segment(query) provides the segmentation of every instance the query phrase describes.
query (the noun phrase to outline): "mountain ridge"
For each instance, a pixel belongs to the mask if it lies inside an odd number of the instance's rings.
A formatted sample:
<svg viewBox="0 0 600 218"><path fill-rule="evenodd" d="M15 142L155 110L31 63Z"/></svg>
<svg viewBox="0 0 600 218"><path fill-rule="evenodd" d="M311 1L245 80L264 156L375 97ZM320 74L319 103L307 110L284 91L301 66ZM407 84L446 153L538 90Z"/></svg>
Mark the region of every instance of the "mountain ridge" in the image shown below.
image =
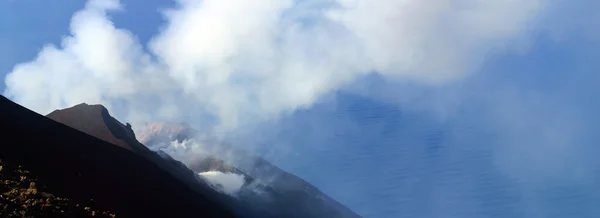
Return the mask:
<svg viewBox="0 0 600 218"><path fill-rule="evenodd" d="M232 208L225 206L218 196L211 196L211 190L200 194L167 171L143 156L135 154L128 149L109 143L29 110L1 96L0 101L0 130L0 135L4 140L0 148L0 158L26 167L48 186L51 192L80 201L95 200L100 207L109 209L122 217L237 217Z"/></svg>
<svg viewBox="0 0 600 218"><path fill-rule="evenodd" d="M135 134L129 125L125 126L110 115L107 108L99 104L93 105L89 105L85 103L81 103L72 107L53 111L45 116L53 120L108 142L135 152L143 148L138 146L136 147L134 143L131 143L132 138L135 139ZM96 119L97 117L101 117L101 119Z"/></svg>
<svg viewBox="0 0 600 218"><path fill-rule="evenodd" d="M338 202L308 182L301 178L285 171L267 161L261 157L226 144L211 140L204 141L195 137L201 133L186 123L176 123L155 122L147 124L139 134L145 136L139 141L145 141L148 147L153 147L152 142L157 143L156 150L169 149L171 142L176 142L180 143L186 140L200 140L206 150L210 150L209 155L199 158L192 158L187 161L186 165L192 170L197 173L202 171L215 170L225 173L235 173L249 177L248 181L252 181L256 180L266 182L273 191L274 195L279 197L282 202L286 201L299 207L302 205L307 205L306 211L315 211L311 217L350 217L348 218L361 217L345 206ZM224 159L233 159L220 157L219 154L224 154L235 157L237 163L225 162ZM161 135L158 133L166 133L169 135ZM155 138L147 136L154 136Z"/></svg>
<svg viewBox="0 0 600 218"><path fill-rule="evenodd" d="M221 143L211 142L218 149L212 151L217 153L229 150L234 154L247 159L238 163L243 165L239 168L217 157L219 155L196 158L194 164L187 164L170 157L168 153L150 150L146 145L153 142L161 141L182 143L200 133L188 124L182 123L171 125L172 129L164 132L159 128L154 128L154 132L148 135L140 134L138 138L128 123L124 124L113 118L105 107L101 105L90 105L83 103L69 108L56 110L45 116L51 120L92 138L102 141L113 150L116 149L147 161L147 167L159 169L175 179L183 186L191 190L188 194L202 196L216 208L222 208L223 212L231 214L222 217L296 217L300 218L309 217L360 217L344 206L323 193L306 181L282 170L263 159L241 150L231 150L231 146ZM198 175L204 172L214 172L231 173L244 177L244 183L236 196L231 196L216 189L213 183ZM278 180L265 183L259 182L265 179L264 175L275 176ZM102 158L94 155L91 159L87 153L81 157L86 157L94 162ZM136 182L129 179L121 178L127 181L114 181L120 183L131 184ZM261 189L263 194L257 194L256 188ZM124 167L123 171L137 169ZM189 202L183 205L191 206L195 204ZM165 133L171 135L161 138ZM189 217L184 212L182 217ZM79 151L86 147L78 147ZM113 209L120 205L112 205ZM269 196L264 196L265 191ZM186 199L180 199L183 203Z"/></svg>
<svg viewBox="0 0 600 218"><path fill-rule="evenodd" d="M101 105L90 105L83 103L72 107L53 111L47 117L102 140L109 142L116 141L124 143L116 146L129 150L146 159L176 178L198 193L206 196L210 196L210 200L230 209L235 212L238 216L249 217L269 217L262 212L253 210L245 205L241 204L230 197L216 191L210 188L210 184L202 181L191 171L175 160L170 158L165 159L159 154L152 151L142 144L137 140L134 132L129 124L123 124L111 116L106 108Z"/></svg>

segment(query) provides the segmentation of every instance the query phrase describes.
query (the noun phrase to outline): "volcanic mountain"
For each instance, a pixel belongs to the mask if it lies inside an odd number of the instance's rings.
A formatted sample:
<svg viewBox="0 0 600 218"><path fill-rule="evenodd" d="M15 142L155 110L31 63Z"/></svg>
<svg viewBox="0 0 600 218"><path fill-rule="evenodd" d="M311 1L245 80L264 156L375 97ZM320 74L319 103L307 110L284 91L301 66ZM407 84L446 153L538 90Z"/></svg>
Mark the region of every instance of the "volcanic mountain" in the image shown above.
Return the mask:
<svg viewBox="0 0 600 218"><path fill-rule="evenodd" d="M279 168L268 161L251 153L220 142L209 137L185 123L173 123L153 122L146 125L139 133L141 142L154 150L170 154L182 161L193 171L197 173L212 171L242 175L251 184L242 188L243 193L238 198L246 204L251 204L255 207L262 208L279 217L361 217L349 209L304 180ZM263 185L260 196L254 196L255 192L250 191L244 192L244 188L249 187L256 189L256 184Z"/></svg>
<svg viewBox="0 0 600 218"><path fill-rule="evenodd" d="M71 110L56 111L51 114L52 119L40 115L14 103L4 97L0 97L0 131L3 141L0 147L0 160L4 163L11 163L12 168L23 173L20 180L30 177L36 177L36 184L43 184L43 193L51 193L36 198L40 200L69 199L73 207L83 206L87 202L93 202L96 207L105 209L121 217L235 217L247 212L207 186L203 186L195 180L194 186L178 174L174 166L148 150L142 150L141 144L128 144L133 131L127 131L127 126L118 123L113 123L104 107L100 106L79 105ZM36 197L31 193L38 193L42 187L32 183L28 187L14 188L17 198L20 190L24 190L18 199L29 196ZM0 193L0 206L12 206L14 201L4 201L10 193ZM3 188L10 183L9 174L2 174ZM19 213L28 214L31 207L16 205L21 208ZM65 208L57 211L65 217L69 217L70 211ZM0 217L10 216L1 212ZM56 120L67 123L66 125L55 121ZM57 214L47 215L54 218Z"/></svg>
<svg viewBox="0 0 600 218"><path fill-rule="evenodd" d="M119 217L307 217L360 217L303 180L278 168L261 158L216 141L201 141L207 145L204 154L192 155L190 159L184 159L169 150L179 143L195 143L199 132L186 124L150 123L137 138L130 124L123 124L111 116L106 108L101 105L80 104L70 108L57 110L43 117L2 97L0 101L0 119L6 144L0 145L0 160L27 167L49 191L77 202L93 202L94 207L115 213ZM217 180L223 178L235 178L235 192L223 190L231 185ZM232 155L241 158L233 162L229 159ZM29 190L26 186L16 190ZM152 150L143 144L150 145Z"/></svg>
<svg viewBox="0 0 600 218"><path fill-rule="evenodd" d="M45 116L53 120L64 124L70 127L81 131L85 133L110 143L135 152L143 152L143 150L147 150L143 145L133 142L136 140L135 135L129 124L126 126L110 116L107 109L101 105L88 105L83 103L70 108L55 111Z"/></svg>

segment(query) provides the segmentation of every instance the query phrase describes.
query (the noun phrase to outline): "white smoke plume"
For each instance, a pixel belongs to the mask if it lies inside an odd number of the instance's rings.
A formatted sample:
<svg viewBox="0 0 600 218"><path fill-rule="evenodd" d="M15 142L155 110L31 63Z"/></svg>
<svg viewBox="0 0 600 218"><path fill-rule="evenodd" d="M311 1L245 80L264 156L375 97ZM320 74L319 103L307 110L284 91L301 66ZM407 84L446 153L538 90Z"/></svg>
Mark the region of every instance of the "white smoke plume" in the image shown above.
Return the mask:
<svg viewBox="0 0 600 218"><path fill-rule="evenodd" d="M60 45L47 44L32 61L19 64L7 75L5 95L19 103L39 113L45 114L55 109L68 107L82 102L103 104L120 117L133 123L150 120L179 121L185 119L204 120L207 116L213 119L218 130L229 130L244 124L272 119L301 107L309 107L321 96L368 73L376 72L388 78L405 79L435 84L459 78L477 68L487 53L508 48L520 49L521 44L513 43L527 37L537 17L544 10L545 0L518 1L514 0L483 1L477 0L436 0L430 1L406 0L178 0L176 7L165 12L166 23L148 44L140 42L132 32L114 26L107 13L127 13L118 0L90 0L82 10L73 15L69 35L64 37Z"/></svg>
<svg viewBox="0 0 600 218"><path fill-rule="evenodd" d="M210 171L206 172L198 173L198 174L212 185L216 189L224 193L232 196L236 196L245 182L244 177L245 176L232 173L224 173L217 171Z"/></svg>

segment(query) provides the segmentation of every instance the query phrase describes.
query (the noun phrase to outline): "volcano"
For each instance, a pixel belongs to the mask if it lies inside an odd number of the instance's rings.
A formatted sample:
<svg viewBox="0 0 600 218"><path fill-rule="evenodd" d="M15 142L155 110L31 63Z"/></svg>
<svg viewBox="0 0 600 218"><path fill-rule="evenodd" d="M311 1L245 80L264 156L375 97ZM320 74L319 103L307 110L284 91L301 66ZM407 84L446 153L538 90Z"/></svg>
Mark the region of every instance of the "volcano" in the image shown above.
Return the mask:
<svg viewBox="0 0 600 218"><path fill-rule="evenodd" d="M244 204L267 211L275 217L339 217L350 218L361 217L348 208L327 195L311 184L303 179L285 171L259 156L211 138L203 134L186 123L175 123L151 122L139 131L140 141L151 149L173 155L196 173L211 172L240 175L245 178L246 184L242 186L239 198ZM257 185L260 186L260 197L256 193Z"/></svg>
<svg viewBox="0 0 600 218"><path fill-rule="evenodd" d="M0 96L0 119L4 141L0 148L0 177L9 176L2 173L3 163L11 163L15 172L24 172L21 167L28 169L26 177L36 178L28 183L13 187L10 191L15 196L31 196L32 191L43 184L43 193L52 193L41 196L36 195L40 202L53 196L62 196L55 199L70 199L65 202L56 200L64 206L48 217L70 217L86 214L93 216L102 214L120 217L294 217L302 218L319 217L360 217L307 182L278 168L262 158L215 141L203 141L212 147L205 155L195 156L187 160L171 156L168 145L193 142L200 133L187 124L150 123L138 138L128 123L123 124L110 115L109 111L102 105L79 104L69 108L56 110L45 116L39 115ZM215 182L214 178L242 178L238 182L230 183L238 186L235 192L222 190L228 185ZM43 217L39 211L34 211L29 207L19 209L13 204L16 213L28 213ZM225 154L243 157L237 162L228 161ZM0 195L0 207L11 204ZM86 206L82 212L78 205L93 205L97 212ZM12 174L12 179L20 177Z"/></svg>
<svg viewBox="0 0 600 218"><path fill-rule="evenodd" d="M27 172L32 175L25 175L21 178L36 177L36 184L44 184L46 196L61 196L57 199L70 199L74 207L92 201L98 207L111 211L119 217L239 217L231 206L226 204L216 193L207 188L199 191L191 187L167 169L148 158L149 150L144 155L132 151L140 148L126 143L127 130L116 134L113 124L101 125L106 119L105 107L81 105L69 110L52 113L50 117L68 124L64 124L38 114L14 103L4 97L0 97L0 133L3 139L0 149L0 159L2 163L9 163L20 172ZM3 199L10 193L1 193L0 206L10 207L12 203ZM59 209L59 216L72 217L67 209ZM10 180L7 174L2 174L4 182L1 186L5 189ZM18 209L25 214L33 213L30 207ZM5 211L0 211L0 217L11 216ZM47 217L56 217L57 214L47 214ZM68 116L76 116L79 122L75 119ZM72 127L84 127L79 130ZM13 190L19 192L19 188Z"/></svg>

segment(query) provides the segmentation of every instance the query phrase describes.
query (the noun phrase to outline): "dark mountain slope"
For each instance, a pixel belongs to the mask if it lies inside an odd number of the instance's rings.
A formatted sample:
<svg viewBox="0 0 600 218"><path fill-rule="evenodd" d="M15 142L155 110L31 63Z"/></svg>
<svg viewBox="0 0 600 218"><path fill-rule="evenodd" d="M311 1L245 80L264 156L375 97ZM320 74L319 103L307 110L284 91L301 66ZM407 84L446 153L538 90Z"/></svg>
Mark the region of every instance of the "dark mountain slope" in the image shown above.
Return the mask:
<svg viewBox="0 0 600 218"><path fill-rule="evenodd" d="M264 208L275 217L327 217L356 218L361 217L348 208L327 195L314 186L302 179L281 169L260 157L217 141L199 137L200 132L186 124L162 123L149 123L139 135L140 141L156 150L172 151L176 153L178 148L173 147L169 142L176 141L193 140L200 143L207 154L188 157L184 161L191 170L195 172L217 171L244 175L247 182L261 181L266 183L262 194L258 197L251 191L242 194L240 198L246 205L250 205L254 208ZM228 157L232 163L224 162Z"/></svg>
<svg viewBox="0 0 600 218"><path fill-rule="evenodd" d="M109 209L120 217L233 217L233 213L220 203L214 203L219 197L203 195L172 175L166 170L147 158L84 133L35 113L10 101L4 97L0 97L0 136L3 140L0 146L0 158L22 165L28 169L47 185L49 192L78 201L87 201L93 198L99 207Z"/></svg>
<svg viewBox="0 0 600 218"><path fill-rule="evenodd" d="M224 205L240 216L247 217L267 217L267 214L257 211L238 201L231 196L222 193L215 190L207 183L196 174L181 163L171 158L164 158L160 155L150 150L144 145L139 142L129 124L125 125L121 123L110 115L107 109L101 105L90 105L83 103L73 107L54 111L46 116L49 118L90 135L108 142L116 142L116 145L130 150L152 162L162 169L163 169L195 191L203 196L207 196L209 200L215 202L220 205Z"/></svg>
<svg viewBox="0 0 600 218"><path fill-rule="evenodd" d="M52 193L47 192L47 187L42 181L38 180L34 174L21 166L8 161L0 159L0 190L0 217L78 217L85 218L98 217L113 218L117 216L109 211L100 209L95 207L95 203L91 198L86 202L72 200L61 196L57 196Z"/></svg>

